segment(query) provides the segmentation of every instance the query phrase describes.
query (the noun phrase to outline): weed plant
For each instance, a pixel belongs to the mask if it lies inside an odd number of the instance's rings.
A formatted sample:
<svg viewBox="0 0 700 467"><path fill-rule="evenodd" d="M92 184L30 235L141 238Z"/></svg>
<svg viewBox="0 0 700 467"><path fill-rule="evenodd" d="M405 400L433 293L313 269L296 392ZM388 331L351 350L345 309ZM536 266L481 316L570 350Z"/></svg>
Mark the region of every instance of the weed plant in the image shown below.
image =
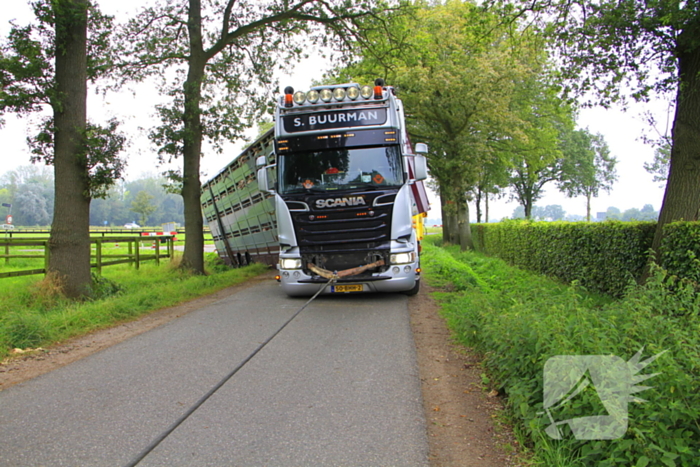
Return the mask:
<svg viewBox="0 0 700 467"><path fill-rule="evenodd" d="M654 268L652 276L644 286L629 285L623 298L618 300L589 293L576 284L568 285L509 266L501 260L437 245L435 236L424 242L423 267L429 282L446 290L437 295L448 324L460 341L482 353L493 384L507 396L507 405L525 441L533 450L542 466L699 466L700 454L700 300L694 287L683 283L660 268ZM622 438L610 440L577 440L570 433L561 440L552 439L545 431L551 422L544 413L543 390L544 365L550 357L565 355L614 355L628 361L642 348L642 360L667 351L639 374L658 374L644 383L652 387L634 396L646 399L646 403L628 402L628 428ZM592 386L581 393L555 414L557 421L608 414Z"/></svg>
<svg viewBox="0 0 700 467"><path fill-rule="evenodd" d="M42 278L36 276L2 279L0 291L0 357L4 357L14 348L36 348L135 318L152 311L177 304L224 288L242 282L263 272L268 268L264 265L256 264L238 269L225 269L218 265L213 268L208 267L217 255L207 255L207 275L192 275L175 267L173 263L144 264L137 270L127 265L112 266L103 270L103 276L94 276L94 299L79 303L68 301L58 292L60 285L52 277Z"/></svg>

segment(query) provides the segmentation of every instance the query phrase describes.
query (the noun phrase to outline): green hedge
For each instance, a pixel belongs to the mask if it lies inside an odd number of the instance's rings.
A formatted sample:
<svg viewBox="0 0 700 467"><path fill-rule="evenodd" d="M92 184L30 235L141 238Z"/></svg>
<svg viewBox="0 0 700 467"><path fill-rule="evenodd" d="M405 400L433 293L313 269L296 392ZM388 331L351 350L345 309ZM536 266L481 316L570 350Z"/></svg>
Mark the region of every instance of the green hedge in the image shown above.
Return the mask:
<svg viewBox="0 0 700 467"><path fill-rule="evenodd" d="M497 224L479 224L473 229L477 249L487 254L501 258L512 265L557 278L566 283L576 280L586 289L620 296L631 281L640 277L645 267L653 238L656 222L613 222L591 223L512 221L505 221Z"/></svg>
<svg viewBox="0 0 700 467"><path fill-rule="evenodd" d="M590 294L580 288L564 285L557 281L506 265L504 261L471 252L461 253L454 247L446 249L432 246L433 239L429 238L425 245L422 261L426 278L431 284L450 283L449 291L437 294L449 325L464 344L474 347L484 355L494 385L508 396L507 404L513 417L520 420L519 426L527 445L533 448L540 465L568 467L659 466L697 466L700 454L700 298L691 284L681 284L672 276L656 267L646 285L628 287L625 297L620 300ZM551 422L543 412L543 370L548 358L564 355L614 355L628 361L643 347L642 360L666 351L639 374L660 373L639 385L652 387L636 395L649 401L643 404L629 403L629 423L625 436L612 440L576 440L570 435L561 440L553 440L544 432ZM600 414L601 408L595 391L584 391L554 415L557 421Z"/></svg>
<svg viewBox="0 0 700 467"><path fill-rule="evenodd" d="M700 261L698 258L700 255L700 222L675 222L667 225L664 229L665 236L663 240L661 249L662 253L661 261L664 268L671 274L679 276L700 284Z"/></svg>

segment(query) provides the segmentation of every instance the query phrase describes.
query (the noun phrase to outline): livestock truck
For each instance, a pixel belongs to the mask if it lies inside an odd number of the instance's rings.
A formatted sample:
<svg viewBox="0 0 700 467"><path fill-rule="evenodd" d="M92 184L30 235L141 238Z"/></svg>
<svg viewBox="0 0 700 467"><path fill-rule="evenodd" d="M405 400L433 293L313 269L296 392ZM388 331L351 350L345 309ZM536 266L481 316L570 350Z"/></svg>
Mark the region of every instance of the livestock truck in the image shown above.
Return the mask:
<svg viewBox="0 0 700 467"><path fill-rule="evenodd" d="M307 93L287 88L276 105L274 127L251 145L202 188L202 206L219 254L226 262L236 265L257 261L277 265L281 286L288 295L313 295L332 278L336 279L323 293L392 292L417 294L420 284L420 229L416 229L429 207L423 180L427 177L425 154L428 146L419 142L414 151L409 141L402 104L391 87L377 79L374 86L361 86L355 83L312 87Z"/></svg>

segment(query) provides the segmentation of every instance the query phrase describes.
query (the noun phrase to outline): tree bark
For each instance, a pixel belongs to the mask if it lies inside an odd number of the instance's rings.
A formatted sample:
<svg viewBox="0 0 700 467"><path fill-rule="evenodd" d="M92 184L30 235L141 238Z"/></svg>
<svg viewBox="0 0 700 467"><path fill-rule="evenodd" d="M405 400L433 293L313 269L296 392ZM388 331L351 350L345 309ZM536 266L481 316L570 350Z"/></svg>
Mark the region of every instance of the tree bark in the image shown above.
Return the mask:
<svg viewBox="0 0 700 467"><path fill-rule="evenodd" d="M458 212L458 221L459 242L461 251L463 251L474 248L469 219L469 203L464 199L462 208Z"/></svg>
<svg viewBox="0 0 700 467"><path fill-rule="evenodd" d="M680 79L676 103L676 110L672 132L672 145L669 174L659 219L652 247L658 258L665 225L676 220L697 220L700 204L700 46L690 46L691 50L679 49L678 58ZM692 29L684 31L683 35L700 29L700 25Z"/></svg>
<svg viewBox="0 0 700 467"><path fill-rule="evenodd" d="M586 208L586 218L587 222L590 222L591 220L590 210L591 200L591 194L590 192L586 194L586 199L587 203Z"/></svg>
<svg viewBox="0 0 700 467"><path fill-rule="evenodd" d="M529 220L532 216L532 209L533 205L532 200L530 197L526 197L523 204L524 208L524 210L525 218Z"/></svg>
<svg viewBox="0 0 700 467"><path fill-rule="evenodd" d="M477 219L477 223L481 223L481 202L483 193L480 188L477 187L476 199L475 200ZM488 195L487 192L486 195Z"/></svg>
<svg viewBox="0 0 700 467"><path fill-rule="evenodd" d="M89 193L87 161L82 145L86 122L87 72L87 0L57 0L54 4L56 38L55 65L56 95L52 100L55 130L54 151L55 191L54 213L49 244L49 272L58 275L64 294L70 298L77 298L91 294L89 217L90 197Z"/></svg>
<svg viewBox="0 0 700 467"><path fill-rule="evenodd" d="M485 223L489 223L489 194L488 191L485 195L484 201L485 207Z"/></svg>
<svg viewBox="0 0 700 467"><path fill-rule="evenodd" d="M457 227L456 215L454 211L454 207L452 201L450 200L441 191L440 195L442 220L443 226L443 242L446 244L455 244L458 242Z"/></svg>
<svg viewBox="0 0 700 467"><path fill-rule="evenodd" d="M185 247L181 264L182 268L188 269L197 274L204 274L204 255L203 220L200 202L201 183L200 178L200 161L202 144L201 103L201 90L207 58L203 48L201 29L202 21L200 0L189 0L189 11L188 26L190 45L190 55L188 63L188 75L184 85L184 109L183 118L185 131L183 145L183 183L182 192L184 207L185 233Z"/></svg>

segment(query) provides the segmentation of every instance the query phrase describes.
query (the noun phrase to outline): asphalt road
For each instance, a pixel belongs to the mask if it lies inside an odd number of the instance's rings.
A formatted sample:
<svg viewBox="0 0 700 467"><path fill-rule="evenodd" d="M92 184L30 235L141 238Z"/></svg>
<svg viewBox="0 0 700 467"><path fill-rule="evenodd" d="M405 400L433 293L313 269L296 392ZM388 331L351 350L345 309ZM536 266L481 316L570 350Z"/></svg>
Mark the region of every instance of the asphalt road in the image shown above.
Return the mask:
<svg viewBox="0 0 700 467"><path fill-rule="evenodd" d="M146 466L427 466L427 442L417 366L405 296L386 294L318 298L204 404L137 465ZM0 392L0 466L119 466L126 465L283 324L306 300L287 298L273 281L267 281L77 362Z"/></svg>

